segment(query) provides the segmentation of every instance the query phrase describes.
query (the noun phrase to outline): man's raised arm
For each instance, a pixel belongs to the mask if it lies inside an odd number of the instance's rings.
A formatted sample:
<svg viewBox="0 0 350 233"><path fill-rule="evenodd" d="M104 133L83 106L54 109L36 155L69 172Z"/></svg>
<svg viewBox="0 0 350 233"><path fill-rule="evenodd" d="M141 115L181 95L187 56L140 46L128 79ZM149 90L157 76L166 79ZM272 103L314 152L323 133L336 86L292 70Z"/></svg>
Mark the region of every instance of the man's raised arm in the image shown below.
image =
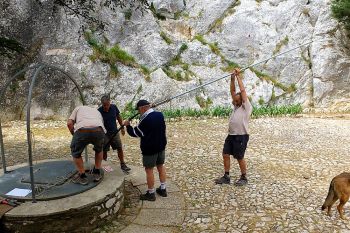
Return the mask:
<svg viewBox="0 0 350 233"><path fill-rule="evenodd" d="M238 83L239 88L241 93L242 99L243 102L247 102L248 99L247 94L245 90L245 88L242 81L241 74L240 70L239 69L235 69L234 72L236 78Z"/></svg>

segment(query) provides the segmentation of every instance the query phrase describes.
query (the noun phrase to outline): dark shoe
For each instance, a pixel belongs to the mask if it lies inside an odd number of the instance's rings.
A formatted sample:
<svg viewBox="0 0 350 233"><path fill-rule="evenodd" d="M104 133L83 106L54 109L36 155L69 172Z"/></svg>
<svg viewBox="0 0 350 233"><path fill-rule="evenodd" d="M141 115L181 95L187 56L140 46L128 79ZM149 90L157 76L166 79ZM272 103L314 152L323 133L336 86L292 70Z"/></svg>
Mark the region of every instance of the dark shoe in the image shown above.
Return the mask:
<svg viewBox="0 0 350 233"><path fill-rule="evenodd" d="M215 179L215 183L218 184L230 184L230 177L226 175L223 176L217 179Z"/></svg>
<svg viewBox="0 0 350 233"><path fill-rule="evenodd" d="M153 201L157 200L156 199L155 193L149 193L149 192L148 190L145 194L141 194L140 196L140 200Z"/></svg>
<svg viewBox="0 0 350 233"><path fill-rule="evenodd" d="M166 189L161 189L161 187L157 188L156 187L156 191L160 196L164 197L167 197L167 193Z"/></svg>
<svg viewBox="0 0 350 233"><path fill-rule="evenodd" d="M87 177L85 173L83 174L79 174L75 175L72 179L72 182L76 184L87 185L89 182Z"/></svg>
<svg viewBox="0 0 350 233"><path fill-rule="evenodd" d="M243 186L247 184L248 182L247 178L245 176L241 176L239 180L235 182L235 185L238 186Z"/></svg>
<svg viewBox="0 0 350 233"><path fill-rule="evenodd" d="M128 167L125 163L121 163L121 170L126 173L127 173L132 169Z"/></svg>
<svg viewBox="0 0 350 233"><path fill-rule="evenodd" d="M94 178L94 182L99 182L102 178L101 171L99 169L95 169L95 167L92 172L93 178Z"/></svg>

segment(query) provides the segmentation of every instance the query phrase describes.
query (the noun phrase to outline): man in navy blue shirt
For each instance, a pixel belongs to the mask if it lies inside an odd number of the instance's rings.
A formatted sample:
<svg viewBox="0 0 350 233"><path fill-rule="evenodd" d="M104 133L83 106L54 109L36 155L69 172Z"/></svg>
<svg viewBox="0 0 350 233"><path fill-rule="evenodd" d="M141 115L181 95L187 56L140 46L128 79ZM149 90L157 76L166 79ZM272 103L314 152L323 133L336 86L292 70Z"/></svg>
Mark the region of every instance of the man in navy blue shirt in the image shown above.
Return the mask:
<svg viewBox="0 0 350 233"><path fill-rule="evenodd" d="M137 102L136 108L140 114L140 120L138 126L134 127L130 126L130 122L125 120L123 124L127 127L127 131L130 136L141 138L140 146L143 159L143 166L145 167L148 189L146 193L141 195L140 200L156 201L154 186L154 176L153 171L154 167L157 167L161 186L155 190L160 196L165 197L167 196L166 185L166 173L164 164L165 160L165 148L167 143L166 134L166 127L163 114L160 112L155 111L151 108L151 104L146 100L141 100Z"/></svg>
<svg viewBox="0 0 350 233"><path fill-rule="evenodd" d="M120 112L116 105L110 103L110 99L109 95L104 95L101 99L102 106L97 109L101 114L103 118L105 127L107 131L105 139L105 142L103 154L103 159L107 161L107 151L109 151L111 145L113 150L117 150L119 160L120 160L121 169L125 172L129 172L131 169L125 164L124 160L124 156L121 139L120 138L119 131L112 139L112 136L118 131L116 120L122 125L122 119L120 115ZM123 127L121 130L122 135L125 135L125 130Z"/></svg>

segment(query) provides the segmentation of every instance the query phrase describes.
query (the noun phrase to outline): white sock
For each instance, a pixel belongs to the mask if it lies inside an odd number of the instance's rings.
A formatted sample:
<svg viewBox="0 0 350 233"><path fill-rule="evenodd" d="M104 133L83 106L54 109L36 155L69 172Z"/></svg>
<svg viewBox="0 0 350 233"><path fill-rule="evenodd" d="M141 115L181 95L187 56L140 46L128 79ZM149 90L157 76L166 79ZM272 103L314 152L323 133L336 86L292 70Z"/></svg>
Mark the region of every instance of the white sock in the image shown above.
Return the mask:
<svg viewBox="0 0 350 233"><path fill-rule="evenodd" d="M164 182L165 183L160 183L161 189L166 189L166 183Z"/></svg>
<svg viewBox="0 0 350 233"><path fill-rule="evenodd" d="M148 192L151 194L155 192L153 187L152 189L148 189Z"/></svg>

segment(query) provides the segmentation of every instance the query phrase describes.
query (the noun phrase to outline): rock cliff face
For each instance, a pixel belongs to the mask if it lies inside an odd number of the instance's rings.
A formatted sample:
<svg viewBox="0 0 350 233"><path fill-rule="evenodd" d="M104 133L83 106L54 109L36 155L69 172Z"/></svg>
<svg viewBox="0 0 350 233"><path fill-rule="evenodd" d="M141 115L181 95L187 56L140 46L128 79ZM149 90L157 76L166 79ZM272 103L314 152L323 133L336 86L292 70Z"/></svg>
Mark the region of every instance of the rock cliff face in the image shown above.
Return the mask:
<svg viewBox="0 0 350 233"><path fill-rule="evenodd" d="M300 103L307 109L313 108L334 111L350 111L350 41L345 32L330 15L330 0L243 0L239 1L231 0L214 1L210 0L153 0L154 11L139 12L126 9L118 9L114 12L102 7L97 15L108 24L104 32L89 33L84 36L81 31L81 19L68 15L61 9L53 6L51 1L43 1L41 6L34 1L26 1L20 2L12 0L2 4L0 27L2 36L15 39L25 47L26 54L12 59L4 58L0 65L1 69L2 82L21 67L41 62L46 62L62 68L71 74L82 86L88 104L98 104L100 95L108 93L122 108L134 98L144 98L157 102L219 77L227 75L234 66L244 67L309 41L314 43L268 61L245 71L244 82L254 105L265 104L285 104ZM43 77L34 100L35 114L49 115L56 113L65 115L73 105L69 100L78 98L72 92L72 85L61 80L57 72L47 70L48 77ZM162 107L169 108L216 106L230 104L229 85L228 79L224 79L173 101ZM126 51L130 59L126 61L113 57L113 52L119 49ZM23 104L28 81L20 81L17 95L22 96ZM20 103L16 111L21 112Z"/></svg>

